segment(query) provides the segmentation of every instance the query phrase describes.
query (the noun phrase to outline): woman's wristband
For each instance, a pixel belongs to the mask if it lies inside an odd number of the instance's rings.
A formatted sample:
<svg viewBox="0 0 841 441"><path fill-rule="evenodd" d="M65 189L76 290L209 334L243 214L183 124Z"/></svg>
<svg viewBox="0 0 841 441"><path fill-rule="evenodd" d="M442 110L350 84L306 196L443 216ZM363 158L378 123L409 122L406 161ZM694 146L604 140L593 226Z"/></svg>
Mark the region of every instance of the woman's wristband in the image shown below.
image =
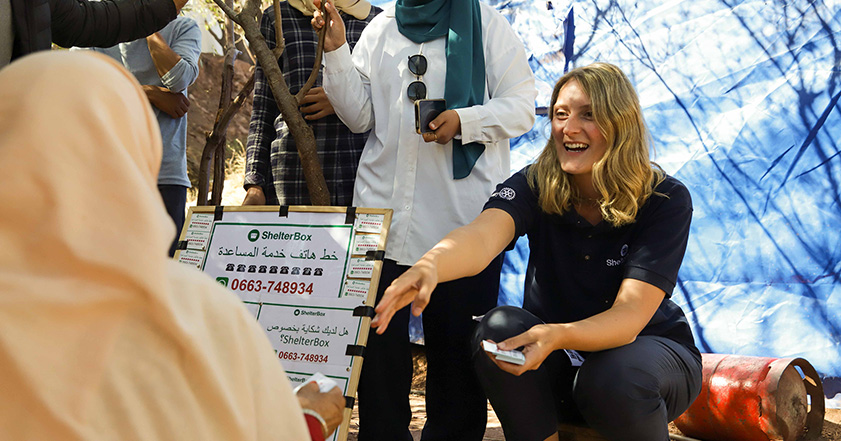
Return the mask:
<svg viewBox="0 0 841 441"><path fill-rule="evenodd" d="M327 425L325 421L321 415L317 412L311 409L305 408L302 410L305 416L311 417L318 421L320 425L323 437L326 439L330 433Z"/></svg>

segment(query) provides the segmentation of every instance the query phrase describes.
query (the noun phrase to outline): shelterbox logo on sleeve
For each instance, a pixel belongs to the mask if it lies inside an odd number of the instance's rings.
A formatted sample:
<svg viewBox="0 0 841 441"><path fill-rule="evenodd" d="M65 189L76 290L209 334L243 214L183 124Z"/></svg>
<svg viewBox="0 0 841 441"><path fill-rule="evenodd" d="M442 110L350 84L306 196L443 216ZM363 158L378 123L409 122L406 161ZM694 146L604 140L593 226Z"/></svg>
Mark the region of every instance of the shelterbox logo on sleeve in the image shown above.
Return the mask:
<svg viewBox="0 0 841 441"><path fill-rule="evenodd" d="M256 229L252 229L248 234L248 239L250 242L254 242L258 240L260 235L260 232Z"/></svg>
<svg viewBox="0 0 841 441"><path fill-rule="evenodd" d="M491 197L498 197L502 199L509 200L513 200L516 196L515 190L509 187L505 187L496 192L491 195Z"/></svg>

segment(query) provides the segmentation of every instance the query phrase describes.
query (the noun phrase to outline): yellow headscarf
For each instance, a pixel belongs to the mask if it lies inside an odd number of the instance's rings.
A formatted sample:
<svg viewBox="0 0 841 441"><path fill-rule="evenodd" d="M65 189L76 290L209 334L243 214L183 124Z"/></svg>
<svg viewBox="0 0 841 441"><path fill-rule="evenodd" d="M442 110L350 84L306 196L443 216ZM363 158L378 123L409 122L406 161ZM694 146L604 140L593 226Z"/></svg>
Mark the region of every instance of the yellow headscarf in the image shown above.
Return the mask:
<svg viewBox="0 0 841 441"><path fill-rule="evenodd" d="M3 438L34 440L136 440L189 439L215 440L308 439L308 432L291 388L262 331L237 298L202 273L167 258L169 239L174 232L155 185L162 151L158 126L144 94L132 76L109 58L92 53L42 52L19 59L0 71L0 388L0 426Z"/></svg>
<svg viewBox="0 0 841 441"><path fill-rule="evenodd" d="M371 8L371 4L365 0L334 0L333 4L339 10L358 19L363 20L369 15ZM314 5L313 0L287 0L290 6L291 6L308 16L313 16L314 11L317 9Z"/></svg>

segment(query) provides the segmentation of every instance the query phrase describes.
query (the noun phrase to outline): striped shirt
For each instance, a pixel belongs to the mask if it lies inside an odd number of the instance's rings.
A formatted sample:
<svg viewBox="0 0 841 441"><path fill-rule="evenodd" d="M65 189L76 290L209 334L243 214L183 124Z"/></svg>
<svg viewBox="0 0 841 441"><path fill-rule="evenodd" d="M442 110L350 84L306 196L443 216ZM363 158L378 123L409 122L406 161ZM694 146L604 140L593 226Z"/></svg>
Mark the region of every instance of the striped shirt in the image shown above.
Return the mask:
<svg viewBox="0 0 841 441"><path fill-rule="evenodd" d="M259 64L256 69L253 105L246 148L245 186L258 185L264 189L267 205L311 205L310 199L296 145L287 125L279 111L270 88L268 79ZM307 123L312 127L316 141L318 154L330 195L330 204L336 206L346 206L352 203L354 181L358 164L368 133L354 134L334 114ZM287 2L280 2L285 49L278 61L283 72L285 81L293 95L299 91L311 73L315 60L318 38L311 26L311 18L289 6ZM342 13L346 28L346 38L351 47L355 45L368 22L381 10L374 6L366 20L359 20ZM261 31L270 49L276 48L276 33L273 6L264 11L261 21ZM320 72L314 87L320 87L322 83Z"/></svg>

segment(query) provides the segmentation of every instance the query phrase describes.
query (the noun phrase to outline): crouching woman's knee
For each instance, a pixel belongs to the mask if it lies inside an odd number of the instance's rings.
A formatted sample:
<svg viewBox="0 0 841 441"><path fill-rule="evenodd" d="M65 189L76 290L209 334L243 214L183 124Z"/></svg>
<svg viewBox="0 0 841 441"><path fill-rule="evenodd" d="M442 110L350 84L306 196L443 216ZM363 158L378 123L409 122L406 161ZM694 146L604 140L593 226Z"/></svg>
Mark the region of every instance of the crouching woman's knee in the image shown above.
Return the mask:
<svg viewBox="0 0 841 441"><path fill-rule="evenodd" d="M478 348L483 340L490 340L496 342L500 342L509 338L520 334L528 330L535 325L544 323L538 318L523 308L512 306L499 306L488 312L476 328L472 340L474 348Z"/></svg>

